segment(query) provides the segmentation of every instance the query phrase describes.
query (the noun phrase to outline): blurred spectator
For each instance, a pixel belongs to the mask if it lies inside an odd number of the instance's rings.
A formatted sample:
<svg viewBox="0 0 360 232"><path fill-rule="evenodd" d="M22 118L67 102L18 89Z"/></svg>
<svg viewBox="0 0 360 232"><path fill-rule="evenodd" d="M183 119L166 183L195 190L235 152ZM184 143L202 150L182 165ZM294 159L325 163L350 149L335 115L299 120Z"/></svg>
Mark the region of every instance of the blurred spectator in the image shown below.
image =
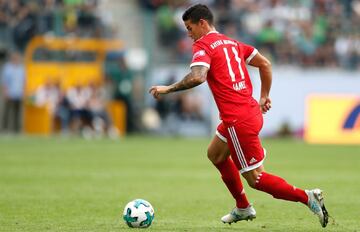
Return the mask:
<svg viewBox="0 0 360 232"><path fill-rule="evenodd" d="M272 21L268 21L257 36L257 41L260 45L261 43L260 49L266 49L272 55L270 56L274 59L278 59L277 48L279 46L281 46L280 43L282 39L282 34L273 27Z"/></svg>
<svg viewBox="0 0 360 232"><path fill-rule="evenodd" d="M133 85L134 74L127 66L124 59L123 54L112 54L107 63L106 68L106 75L108 80L111 84L111 91L113 95L112 99L122 101L126 106L126 116L127 120L126 124L127 132L132 132L136 130L136 125L134 113L134 105L132 95L134 92L134 83Z"/></svg>
<svg viewBox="0 0 360 232"><path fill-rule="evenodd" d="M36 33L36 14L37 6L34 2L30 2L21 7L17 15L17 22L14 27L13 30L13 39L17 48L21 50L22 51L24 51L27 44L30 40Z"/></svg>
<svg viewBox="0 0 360 232"><path fill-rule="evenodd" d="M139 3L148 10L155 10L165 2L165 0L139 0Z"/></svg>
<svg viewBox="0 0 360 232"><path fill-rule="evenodd" d="M39 14L38 19L39 24L38 27L38 32L42 34L46 33L52 30L55 23L55 15L56 1L54 0L44 0L44 6L42 12Z"/></svg>
<svg viewBox="0 0 360 232"><path fill-rule="evenodd" d="M61 133L66 135L68 133L70 124L70 105L68 100L64 92L60 92L60 97L59 102L56 109L55 114L55 124L58 120L60 123Z"/></svg>
<svg viewBox="0 0 360 232"><path fill-rule="evenodd" d="M317 50L318 45L317 44L314 37L312 28L313 29L309 23L304 23L302 28L303 28L302 32L298 36L296 39L296 43L297 49L300 53L300 64L302 64L305 66L310 66L315 63L315 57Z"/></svg>
<svg viewBox="0 0 360 232"><path fill-rule="evenodd" d="M52 115L55 111L57 106L60 100L60 90L57 83L49 79L45 82L45 84L41 86L36 90L35 97L35 105L48 107L49 110Z"/></svg>
<svg viewBox="0 0 360 232"><path fill-rule="evenodd" d="M179 108L180 105L176 99L177 97L178 99L178 95L174 94L176 95L167 95L163 96L158 100L155 103L155 108L159 115L162 120L166 119L167 116L172 112L179 112L181 111ZM176 77L174 75L170 75L168 78L168 79L164 85L168 85L173 83L176 81Z"/></svg>
<svg viewBox="0 0 360 232"><path fill-rule="evenodd" d="M54 80L48 79L45 84L41 86L36 90L34 98L34 102L36 106L43 107L47 107L50 112L49 112L53 118L53 129L55 132L57 128L56 128L58 121L60 124L61 133L66 134L68 131L70 116L69 106L63 92L61 90L59 82Z"/></svg>
<svg viewBox="0 0 360 232"><path fill-rule="evenodd" d="M86 125L90 125L91 123L91 115L87 107L88 107L88 103L91 96L91 89L88 87L84 87L79 84L77 84L77 85L67 91L66 97L70 107L70 127L71 131L76 133L77 132Z"/></svg>
<svg viewBox="0 0 360 232"><path fill-rule="evenodd" d="M204 117L202 113L202 106L203 104L201 96L192 91L187 91L187 92L179 94L178 101L177 100L178 107L177 107L179 111L178 114L183 120L196 120L201 121L205 118Z"/></svg>
<svg viewBox="0 0 360 232"><path fill-rule="evenodd" d="M7 36L6 33L7 19L6 10L6 0L0 0L0 41L4 41L8 38L5 37Z"/></svg>
<svg viewBox="0 0 360 232"><path fill-rule="evenodd" d="M2 81L1 79L3 97L5 101L4 106L4 111L2 127L4 130L8 130L14 132L19 132L21 125L20 126L22 104L24 84L25 80L25 75L24 68L21 55L17 52L13 52L10 56L10 60L4 65L2 73Z"/></svg>
<svg viewBox="0 0 360 232"><path fill-rule="evenodd" d="M360 35L356 36L347 34L348 35L342 35L337 38L336 37L335 46L335 51L336 55L338 58L341 65L351 70L353 70L359 68L360 60Z"/></svg>
<svg viewBox="0 0 360 232"><path fill-rule="evenodd" d="M91 115L91 127L96 137L101 137L105 134L112 138L118 136L118 130L114 127L106 109L106 104L109 99L106 98L107 95L105 91L106 91L103 85L99 85L91 84L90 87L91 91L91 95L89 99L88 108Z"/></svg>
<svg viewBox="0 0 360 232"><path fill-rule="evenodd" d="M165 46L170 46L174 45L179 38L180 34L180 30L177 26L174 16L175 12L175 7L174 5L169 3L162 6L158 9L156 14L159 33L158 37L161 43Z"/></svg>

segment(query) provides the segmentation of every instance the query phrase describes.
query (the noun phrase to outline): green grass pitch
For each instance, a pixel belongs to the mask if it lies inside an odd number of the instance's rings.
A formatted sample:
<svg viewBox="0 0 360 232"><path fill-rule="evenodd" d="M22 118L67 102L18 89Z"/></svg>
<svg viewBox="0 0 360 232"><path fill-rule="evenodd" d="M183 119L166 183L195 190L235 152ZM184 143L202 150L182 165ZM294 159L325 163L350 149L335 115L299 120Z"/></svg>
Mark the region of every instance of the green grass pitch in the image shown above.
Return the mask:
<svg viewBox="0 0 360 232"><path fill-rule="evenodd" d="M206 158L208 138L200 139L129 137L118 141L106 140L97 140L87 141L82 139L10 137L1 137L0 142L0 231L60 231L135 231L139 229L129 229L122 220L122 211L127 202L136 198L142 198L151 202L155 209L155 221L147 231L247 231L335 231L354 232L360 230L360 146L310 145L294 140L263 140L268 153L265 165L267 171L282 176L289 182L300 188L322 188L325 193L325 202L332 218L326 229L321 228L317 218L302 204L275 200L269 195L251 189L244 183L248 197L257 210L257 218L251 222L240 222L230 225L220 223L220 218L232 209L234 202L222 182L217 171Z"/></svg>

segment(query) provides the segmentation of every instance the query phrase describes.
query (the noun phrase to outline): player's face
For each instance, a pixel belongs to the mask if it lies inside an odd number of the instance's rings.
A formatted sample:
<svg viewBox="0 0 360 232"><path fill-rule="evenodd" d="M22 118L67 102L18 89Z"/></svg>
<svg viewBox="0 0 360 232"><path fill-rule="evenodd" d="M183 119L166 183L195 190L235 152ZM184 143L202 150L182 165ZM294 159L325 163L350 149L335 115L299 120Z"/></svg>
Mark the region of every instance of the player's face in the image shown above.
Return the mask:
<svg viewBox="0 0 360 232"><path fill-rule="evenodd" d="M185 26L186 27L188 32L188 36L191 38L195 41L202 37L203 35L203 31L201 23L201 21L198 23L192 23L191 20L188 20L184 22Z"/></svg>

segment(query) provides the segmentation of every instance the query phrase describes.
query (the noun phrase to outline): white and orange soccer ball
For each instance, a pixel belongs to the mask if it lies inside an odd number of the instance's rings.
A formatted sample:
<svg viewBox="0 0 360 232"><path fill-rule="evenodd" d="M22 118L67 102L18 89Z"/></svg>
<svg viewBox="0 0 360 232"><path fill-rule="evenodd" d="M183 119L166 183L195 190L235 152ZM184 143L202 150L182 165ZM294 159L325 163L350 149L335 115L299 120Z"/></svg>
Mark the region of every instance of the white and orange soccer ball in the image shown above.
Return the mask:
<svg viewBox="0 0 360 232"><path fill-rule="evenodd" d="M135 199L127 204L124 209L123 216L123 218L125 222L129 227L136 228L145 228L149 227L152 223L154 219L154 210L152 206L148 201L141 199Z"/></svg>

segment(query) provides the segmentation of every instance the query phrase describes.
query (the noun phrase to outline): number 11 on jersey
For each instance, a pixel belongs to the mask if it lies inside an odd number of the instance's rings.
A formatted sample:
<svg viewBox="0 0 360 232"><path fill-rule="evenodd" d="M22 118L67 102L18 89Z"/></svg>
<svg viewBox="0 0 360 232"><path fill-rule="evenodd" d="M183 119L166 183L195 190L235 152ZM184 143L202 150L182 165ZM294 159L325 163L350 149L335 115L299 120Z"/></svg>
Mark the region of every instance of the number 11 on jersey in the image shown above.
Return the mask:
<svg viewBox="0 0 360 232"><path fill-rule="evenodd" d="M232 82L236 82L235 74L231 65L231 60L229 55L228 50L225 46L223 49L227 61L228 71L231 78ZM238 65L239 72L241 77L241 80L244 80L245 78L244 73L241 66L241 59L239 56L238 52L235 47L231 47L232 52ZM241 81L239 83L235 83L233 86L236 91L237 89L237 91L245 88L245 81Z"/></svg>

